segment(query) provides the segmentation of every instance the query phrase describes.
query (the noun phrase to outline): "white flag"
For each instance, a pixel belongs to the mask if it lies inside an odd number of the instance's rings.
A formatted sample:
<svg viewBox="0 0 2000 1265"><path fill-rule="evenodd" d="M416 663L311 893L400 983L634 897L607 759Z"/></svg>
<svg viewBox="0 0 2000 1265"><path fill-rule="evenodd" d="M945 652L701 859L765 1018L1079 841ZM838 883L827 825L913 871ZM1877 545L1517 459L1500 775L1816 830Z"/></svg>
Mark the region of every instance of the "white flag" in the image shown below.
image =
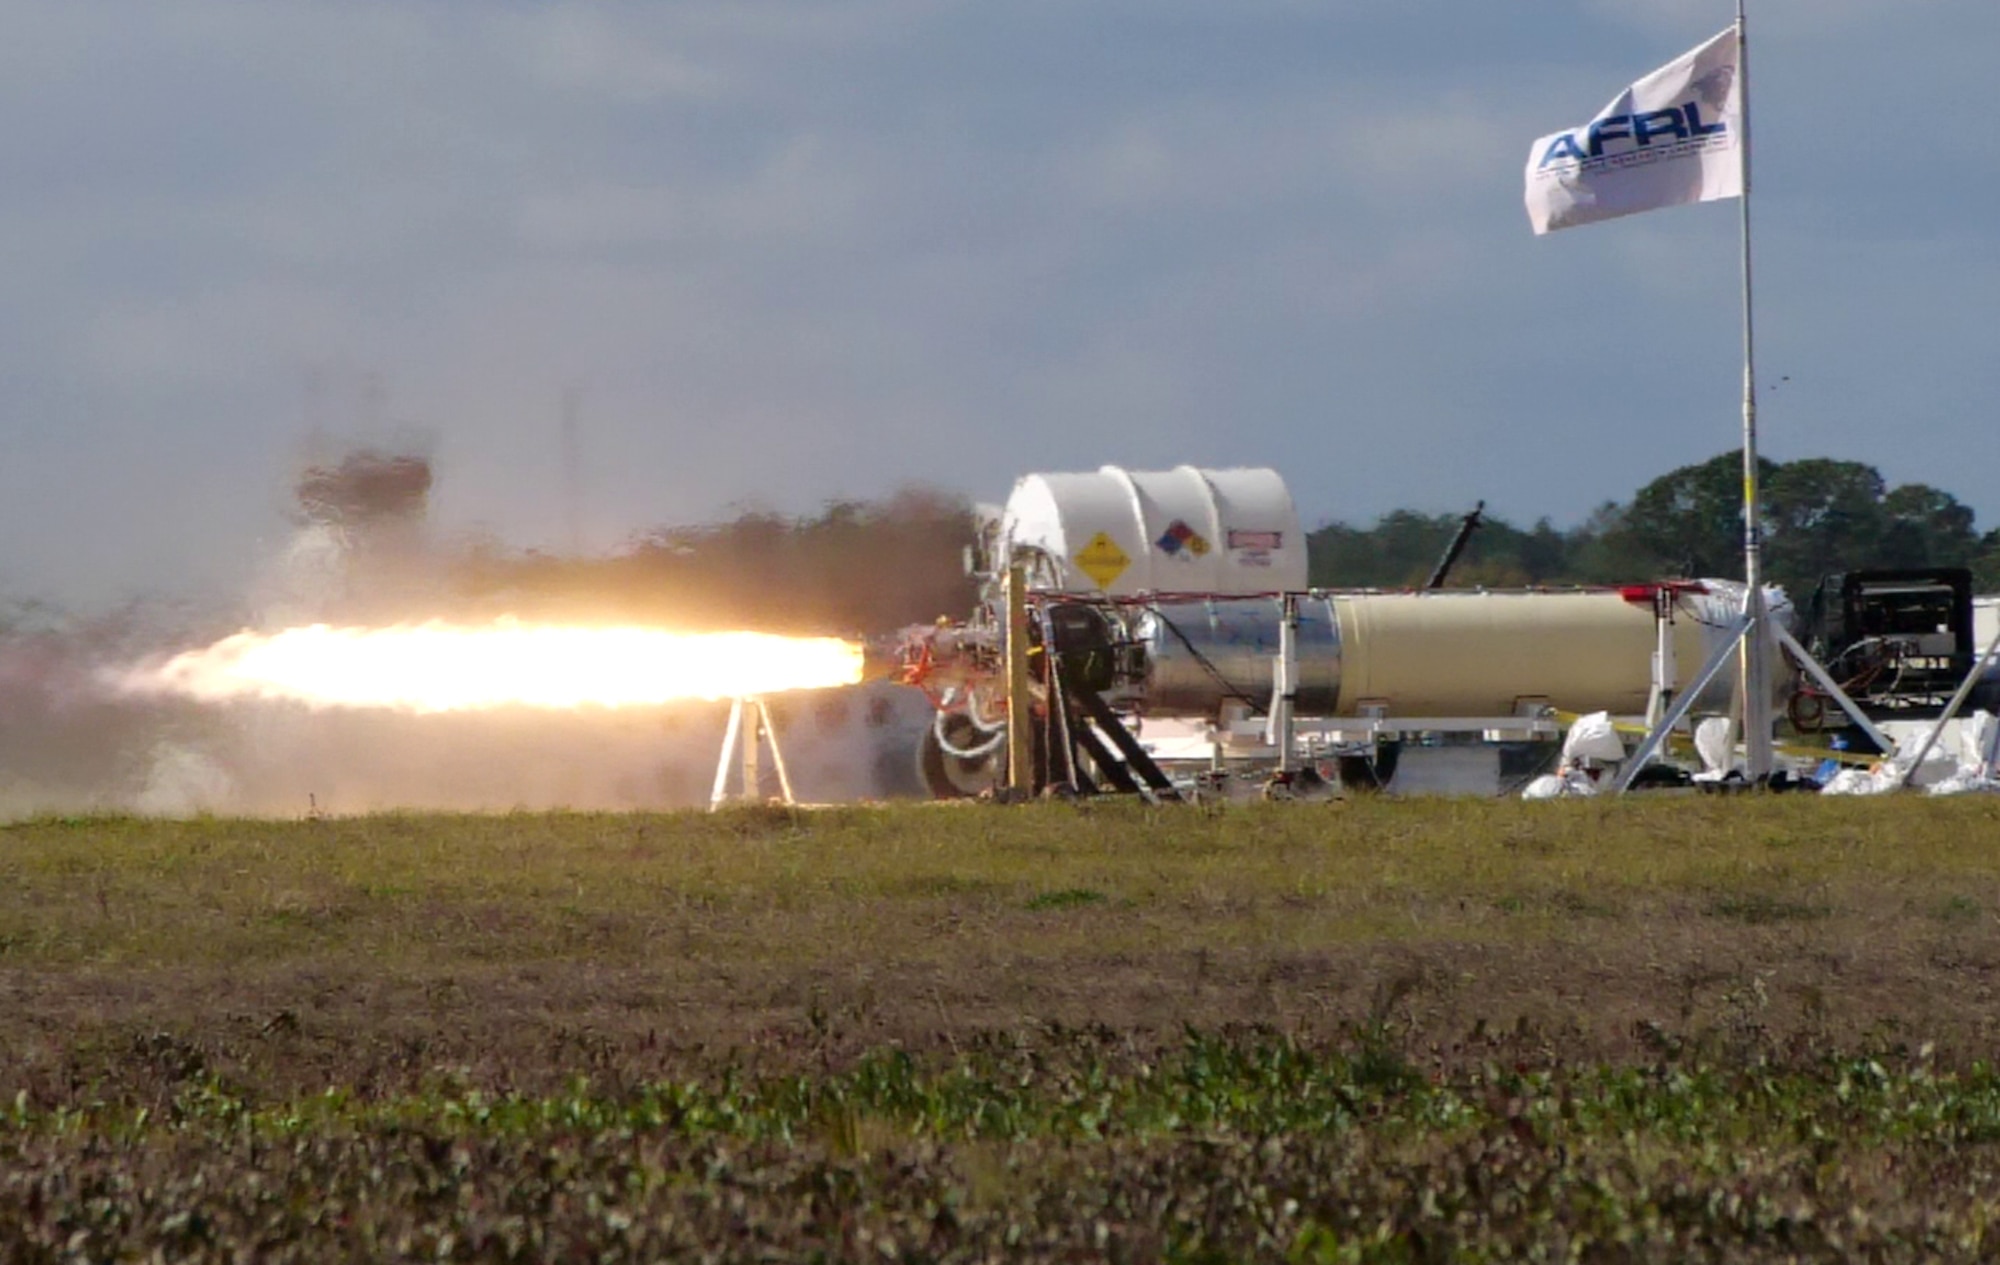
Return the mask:
<svg viewBox="0 0 2000 1265"><path fill-rule="evenodd" d="M1535 234L1663 207L1743 195L1742 110L1737 31L1733 27L1627 87L1587 125L1545 136L1535 142L1526 167L1526 206Z"/></svg>

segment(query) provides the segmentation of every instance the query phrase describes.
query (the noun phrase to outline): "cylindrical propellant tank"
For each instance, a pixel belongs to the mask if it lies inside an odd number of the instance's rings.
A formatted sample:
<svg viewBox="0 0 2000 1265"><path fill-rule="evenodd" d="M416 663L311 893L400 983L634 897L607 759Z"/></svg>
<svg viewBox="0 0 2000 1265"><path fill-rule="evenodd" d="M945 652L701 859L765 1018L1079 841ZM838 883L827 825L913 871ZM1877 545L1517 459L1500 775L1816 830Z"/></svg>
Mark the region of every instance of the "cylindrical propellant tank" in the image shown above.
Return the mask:
<svg viewBox="0 0 2000 1265"><path fill-rule="evenodd" d="M1477 717L1510 715L1523 700L1538 700L1563 711L1637 714L1646 710L1657 632L1651 604L1608 590L1309 594L1299 597L1299 715L1354 716L1375 705L1391 717ZM1213 716L1230 697L1263 703L1270 694L1281 612L1277 598L1248 597L1158 604L1144 609L1133 623L1148 663L1139 706L1154 715ZM1681 594L1674 629L1677 682L1685 688L1721 641L1738 599L1726 593ZM1713 681L1701 705L1726 706L1734 675L1726 670Z"/></svg>
<svg viewBox="0 0 2000 1265"><path fill-rule="evenodd" d="M1267 468L1200 469L1185 465L1167 471L1134 471L1107 465L1095 472L1030 474L1018 480L1001 519L1005 546L1031 554L1031 588L1124 598L1144 593L1195 593L1235 595L1302 589L1307 581L1307 549L1296 508L1280 475Z"/></svg>

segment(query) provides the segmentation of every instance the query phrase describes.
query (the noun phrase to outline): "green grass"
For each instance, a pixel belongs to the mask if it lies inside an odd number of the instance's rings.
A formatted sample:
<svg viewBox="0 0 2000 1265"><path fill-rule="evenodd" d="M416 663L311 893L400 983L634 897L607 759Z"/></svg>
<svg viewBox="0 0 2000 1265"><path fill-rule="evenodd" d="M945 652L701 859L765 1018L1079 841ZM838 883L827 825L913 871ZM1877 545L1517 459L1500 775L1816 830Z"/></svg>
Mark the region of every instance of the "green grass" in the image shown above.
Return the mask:
<svg viewBox="0 0 2000 1265"><path fill-rule="evenodd" d="M238 1252L501 1259L548 1255L859 1257L1074 1259L1514 1260L1524 1251L1580 1259L1978 1259L1993 1246L1989 1222L2000 1174L1985 1158L2000 1139L2000 1077L1987 1065L1941 1074L1922 1060L1823 1056L1793 1064L1678 1062L1646 1067L1476 1065L1451 1075L1427 1074L1365 1036L1343 1046L1307 1046L1268 1033L1190 1034L1176 1047L1140 1057L1109 1032L1082 1030L986 1044L938 1065L886 1050L843 1072L748 1078L733 1070L606 1095L580 1080L556 1096L487 1095L449 1087L375 1102L340 1092L287 1104L249 1104L208 1080L189 1084L163 1113L0 1110L0 1226L17 1253L109 1257L149 1247L167 1256Z"/></svg>
<svg viewBox="0 0 2000 1265"><path fill-rule="evenodd" d="M1819 918L1893 898L1937 907L2000 880L2000 807L1984 800L1867 802L1776 799L1534 804L1476 801L1372 802L1199 811L1105 804L1088 808L744 810L717 815L454 817L391 816L306 822L45 820L0 827L0 963L12 966L235 963L360 955L375 963L646 958L664 935L704 926L718 941L781 956L795 936L764 935L767 926L848 927L865 952L921 956L923 916L942 907L999 922L1010 942L1059 950L1080 933L1136 953L1167 947L1186 924L1201 924L1223 943L1340 944L1451 930L1471 940L1505 941L1535 919L1614 921L1637 908L1682 902L1698 916L1753 923ZM1088 928L1015 914L1088 913Z"/></svg>
<svg viewBox="0 0 2000 1265"><path fill-rule="evenodd" d="M0 1259L377 1258L1383 1260L1984 1260L2000 1188L1999 1009L1999 803L1736 797L1532 804L1448 800L1158 809L1137 805L739 810L716 815L391 816L294 822L50 819L0 827Z"/></svg>

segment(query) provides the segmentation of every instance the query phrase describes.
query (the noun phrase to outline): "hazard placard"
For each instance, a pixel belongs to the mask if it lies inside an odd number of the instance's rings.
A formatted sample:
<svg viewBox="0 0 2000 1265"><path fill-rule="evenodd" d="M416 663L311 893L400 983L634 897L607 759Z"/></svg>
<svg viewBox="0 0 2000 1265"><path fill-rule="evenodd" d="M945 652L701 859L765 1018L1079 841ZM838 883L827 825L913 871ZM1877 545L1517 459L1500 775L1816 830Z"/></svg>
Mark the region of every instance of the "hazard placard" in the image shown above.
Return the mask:
<svg viewBox="0 0 2000 1265"><path fill-rule="evenodd" d="M1075 564L1101 588L1107 589L1130 567L1131 559L1107 533L1100 531L1072 556Z"/></svg>

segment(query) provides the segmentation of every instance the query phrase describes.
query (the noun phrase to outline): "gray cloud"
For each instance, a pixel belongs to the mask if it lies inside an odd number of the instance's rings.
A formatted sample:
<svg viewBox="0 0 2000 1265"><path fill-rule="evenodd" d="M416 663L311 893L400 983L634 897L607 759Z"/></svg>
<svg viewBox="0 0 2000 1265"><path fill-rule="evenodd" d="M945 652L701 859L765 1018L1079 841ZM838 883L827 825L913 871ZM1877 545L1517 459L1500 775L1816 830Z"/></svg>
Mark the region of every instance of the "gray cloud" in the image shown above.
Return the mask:
<svg viewBox="0 0 2000 1265"><path fill-rule="evenodd" d="M1734 210L1705 206L1534 241L1518 205L1524 147L1727 21L1714 4L1493 6L1452 3L759 4L62 3L12 0L0 63L0 442L0 586L94 602L142 587L227 586L278 533L283 476L315 419L332 430L412 430L435 438L444 523L537 544L558 534L555 421L564 387L581 385L592 541L753 502L793 510L918 479L995 498L1019 472L1099 463L1270 462L1285 470L1309 519L1488 500L1500 513L1570 518L1668 468L1734 444L1736 386ZM1979 0L1884 6L1762 0L1754 14L1762 359L1793 380L1765 406L1773 454L1850 456L1960 493L1992 522L2000 502L1966 472L1990 463L1995 377L1981 331L1999 277L1989 216L1996 141L1942 125L1978 90L2000 12Z"/></svg>

